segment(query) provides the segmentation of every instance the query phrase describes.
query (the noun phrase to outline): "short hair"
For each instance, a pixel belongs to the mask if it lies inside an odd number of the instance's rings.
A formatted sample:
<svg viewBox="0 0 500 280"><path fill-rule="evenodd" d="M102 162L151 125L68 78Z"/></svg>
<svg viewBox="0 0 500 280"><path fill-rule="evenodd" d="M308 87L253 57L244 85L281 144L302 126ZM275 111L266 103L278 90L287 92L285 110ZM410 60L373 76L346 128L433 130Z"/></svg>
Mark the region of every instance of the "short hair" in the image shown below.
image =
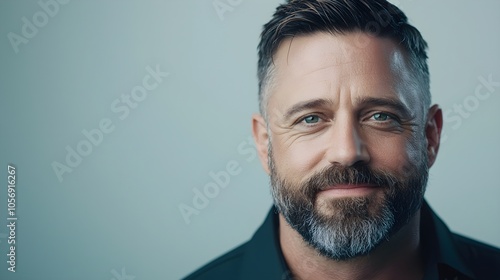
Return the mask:
<svg viewBox="0 0 500 280"><path fill-rule="evenodd" d="M384 0L288 0L283 4L279 5L271 20L263 26L263 29L258 47L258 69L257 73L259 84L259 110L267 121L267 101L275 69L273 57L281 42L285 39L300 35L306 35L318 32L327 32L333 35L359 31L381 38L391 38L406 54L407 60L414 76L416 85L421 89L424 115L431 102L429 72L427 62L427 44L417 29L408 23L407 17L399 8Z"/></svg>

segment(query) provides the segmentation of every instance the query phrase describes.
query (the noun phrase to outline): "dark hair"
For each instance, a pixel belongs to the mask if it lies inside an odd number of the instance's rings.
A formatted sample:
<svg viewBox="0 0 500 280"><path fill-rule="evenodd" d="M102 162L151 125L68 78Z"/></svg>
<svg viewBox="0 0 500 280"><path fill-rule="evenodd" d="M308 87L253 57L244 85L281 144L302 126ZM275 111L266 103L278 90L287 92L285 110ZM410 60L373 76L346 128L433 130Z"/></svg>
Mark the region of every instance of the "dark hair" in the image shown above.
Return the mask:
<svg viewBox="0 0 500 280"><path fill-rule="evenodd" d="M269 22L264 25L258 49L259 60L258 65L259 95L259 106L262 115L266 116L266 97L272 73L274 69L273 56L283 40L294 36L311 34L317 32L328 32L332 34L344 34L350 32L361 31L375 36L393 39L406 53L416 81L422 92L424 109L430 107L429 73L426 54L427 44L417 29L408 23L407 17L399 8L384 0L287 0L286 3L280 5Z"/></svg>

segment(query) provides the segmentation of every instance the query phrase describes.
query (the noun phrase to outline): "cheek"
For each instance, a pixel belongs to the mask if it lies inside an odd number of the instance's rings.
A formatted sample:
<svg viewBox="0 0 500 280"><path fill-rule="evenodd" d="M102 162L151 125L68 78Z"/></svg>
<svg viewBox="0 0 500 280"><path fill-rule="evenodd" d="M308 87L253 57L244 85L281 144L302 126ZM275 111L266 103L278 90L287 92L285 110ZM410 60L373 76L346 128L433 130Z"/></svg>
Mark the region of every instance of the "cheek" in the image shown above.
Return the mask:
<svg viewBox="0 0 500 280"><path fill-rule="evenodd" d="M324 153L324 143L321 143L321 138L314 138L316 139L302 140L297 140L288 145L282 143L287 143L279 140L275 142L273 140L273 155L277 171L284 177L295 182L298 182L311 175L314 171L319 163L320 163Z"/></svg>
<svg viewBox="0 0 500 280"><path fill-rule="evenodd" d="M384 139L383 141L379 140L371 141L368 147L370 154L371 162L374 168L378 168L395 171L401 174L406 175L407 172L415 169L413 168L421 159L421 152L415 140L410 138L399 135L393 137Z"/></svg>

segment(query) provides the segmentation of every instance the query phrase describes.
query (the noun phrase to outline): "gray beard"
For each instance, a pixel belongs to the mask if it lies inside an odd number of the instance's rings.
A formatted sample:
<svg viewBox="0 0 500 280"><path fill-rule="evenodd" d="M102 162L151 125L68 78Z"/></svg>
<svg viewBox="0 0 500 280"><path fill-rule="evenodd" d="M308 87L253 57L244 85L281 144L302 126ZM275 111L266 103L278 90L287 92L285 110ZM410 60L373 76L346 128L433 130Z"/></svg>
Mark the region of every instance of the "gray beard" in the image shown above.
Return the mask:
<svg viewBox="0 0 500 280"><path fill-rule="evenodd" d="M428 178L427 156L425 152L423 163L413 168L404 179L400 179L396 176L385 171L370 169L367 165L361 166L343 167L333 165L312 176L304 184L293 184L279 177L273 161L271 148L269 151L269 165L271 173L271 191L275 206L289 224L294 229L302 236L303 240L322 255L330 259L340 261L347 260L370 253L379 245L389 238L403 226L407 224L421 206ZM328 186L339 184L359 184L368 183L383 187L383 197L359 197L335 199L316 203L317 193Z"/></svg>

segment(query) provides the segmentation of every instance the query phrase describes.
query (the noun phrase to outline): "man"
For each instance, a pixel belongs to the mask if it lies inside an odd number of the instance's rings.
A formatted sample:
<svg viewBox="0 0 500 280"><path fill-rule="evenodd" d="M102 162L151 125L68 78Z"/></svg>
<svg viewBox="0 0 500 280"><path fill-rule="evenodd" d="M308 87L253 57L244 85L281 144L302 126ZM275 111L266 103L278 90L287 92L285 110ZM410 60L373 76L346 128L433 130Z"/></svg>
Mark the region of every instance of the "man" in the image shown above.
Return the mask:
<svg viewBox="0 0 500 280"><path fill-rule="evenodd" d="M253 134L262 165L270 177L274 206L264 223L251 240L203 267L186 278L190 280L219 279L500 279L500 250L452 233L423 200L429 169L434 163L439 149L442 124L442 110L436 105L431 106L426 50L427 45L416 28L408 24L406 16L396 7L383 0L290 0L278 8L271 21L264 26L259 47L258 67L260 115L253 115Z"/></svg>

